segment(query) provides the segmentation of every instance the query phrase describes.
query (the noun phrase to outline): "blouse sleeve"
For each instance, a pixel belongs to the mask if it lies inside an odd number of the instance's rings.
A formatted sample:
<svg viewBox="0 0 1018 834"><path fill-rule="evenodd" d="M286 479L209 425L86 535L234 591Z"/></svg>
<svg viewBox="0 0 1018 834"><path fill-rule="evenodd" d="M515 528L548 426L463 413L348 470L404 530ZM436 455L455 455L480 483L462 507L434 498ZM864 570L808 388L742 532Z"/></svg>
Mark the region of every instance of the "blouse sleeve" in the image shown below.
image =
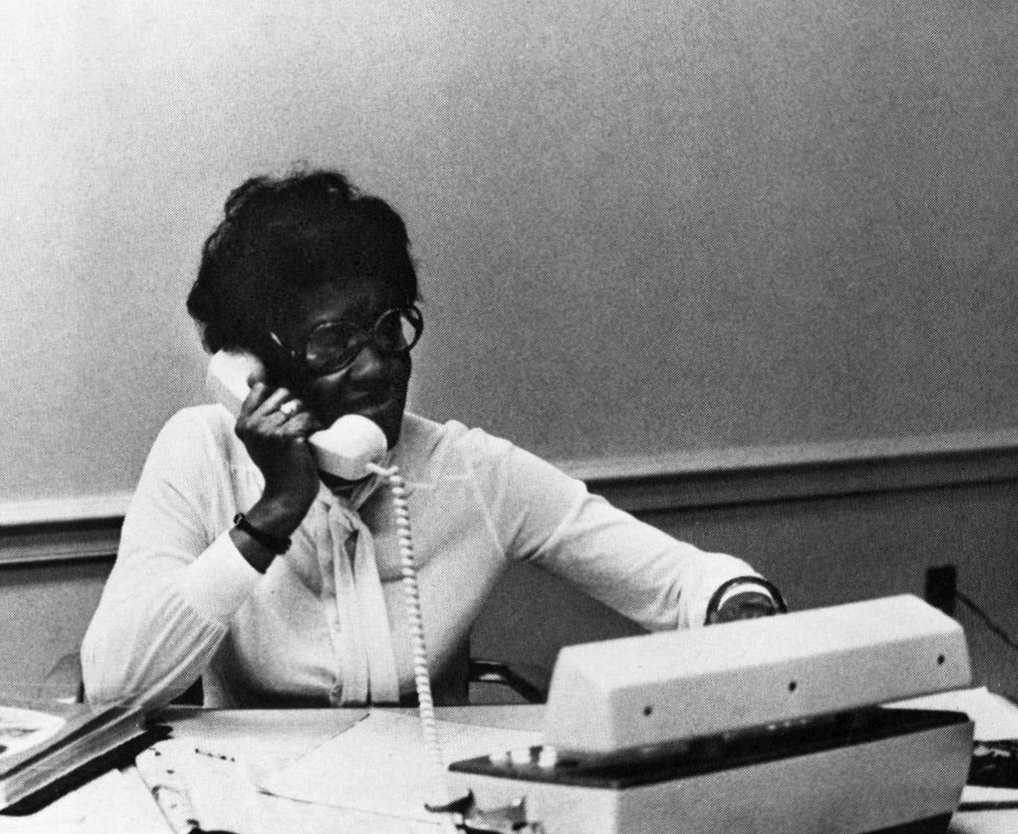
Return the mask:
<svg viewBox="0 0 1018 834"><path fill-rule="evenodd" d="M491 529L509 558L525 560L573 583L586 593L652 631L704 625L710 598L723 584L735 578L760 576L746 562L725 554L707 552L680 541L614 507L602 497L591 495L584 484L539 458L507 442L477 432L472 470L490 513Z"/></svg>
<svg viewBox="0 0 1018 834"><path fill-rule="evenodd" d="M204 671L226 633L231 617L250 595L260 576L242 557L225 530L214 531L211 520L223 515L214 506L226 499L220 482L224 477L209 427L182 411L168 422L153 446L125 518L117 558L83 642L81 653L86 696L89 701L137 700L153 708L166 703L189 687Z"/></svg>

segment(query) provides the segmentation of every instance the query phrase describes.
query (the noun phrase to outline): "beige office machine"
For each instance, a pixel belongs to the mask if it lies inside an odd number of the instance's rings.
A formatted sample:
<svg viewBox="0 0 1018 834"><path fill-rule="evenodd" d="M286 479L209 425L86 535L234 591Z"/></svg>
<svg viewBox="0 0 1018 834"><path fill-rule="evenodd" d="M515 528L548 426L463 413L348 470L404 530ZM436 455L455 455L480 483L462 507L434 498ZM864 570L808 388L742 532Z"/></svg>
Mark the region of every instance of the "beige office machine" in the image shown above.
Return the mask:
<svg viewBox="0 0 1018 834"><path fill-rule="evenodd" d="M546 712L542 746L458 762L450 766L455 783L472 791L478 808L513 808L522 797L527 820L548 834L640 834L644 832L800 834L861 834L865 832L944 832L966 781L972 749L972 723L962 713L886 708L889 702L968 686L971 672L964 635L958 623L912 595L905 595L694 630L623 639L562 649L554 670Z"/></svg>

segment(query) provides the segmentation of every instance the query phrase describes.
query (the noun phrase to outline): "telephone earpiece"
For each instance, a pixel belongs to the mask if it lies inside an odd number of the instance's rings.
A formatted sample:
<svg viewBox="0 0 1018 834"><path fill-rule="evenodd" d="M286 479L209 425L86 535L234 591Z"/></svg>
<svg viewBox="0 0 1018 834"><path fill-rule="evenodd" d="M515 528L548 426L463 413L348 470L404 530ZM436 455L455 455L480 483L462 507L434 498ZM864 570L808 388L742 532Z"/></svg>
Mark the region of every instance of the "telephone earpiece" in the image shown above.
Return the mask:
<svg viewBox="0 0 1018 834"><path fill-rule="evenodd" d="M361 415L352 414L341 417L330 427L311 436L308 441L314 450L321 470L346 480L354 481L363 478L368 472L367 465L383 460L387 450L387 441L381 428L371 420ZM259 360L251 354L243 352L218 351L210 360L207 375L207 385L212 395L228 409L234 417L239 415L241 407L249 392L248 380L251 374L261 367Z"/></svg>

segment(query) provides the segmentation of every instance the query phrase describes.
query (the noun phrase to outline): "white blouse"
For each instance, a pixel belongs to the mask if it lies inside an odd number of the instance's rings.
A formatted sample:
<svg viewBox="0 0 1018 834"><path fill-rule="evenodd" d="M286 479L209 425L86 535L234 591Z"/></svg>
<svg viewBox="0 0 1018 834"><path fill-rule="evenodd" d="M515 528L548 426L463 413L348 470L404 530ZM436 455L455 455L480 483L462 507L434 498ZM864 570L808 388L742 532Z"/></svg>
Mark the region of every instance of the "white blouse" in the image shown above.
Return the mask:
<svg viewBox="0 0 1018 834"><path fill-rule="evenodd" d="M186 408L169 420L153 446L125 519L118 556L81 649L85 686L89 701L137 698L153 706L165 704L203 674L206 705L220 707L389 703L415 691L390 487L372 481L347 501L324 488L292 538L292 547L261 575L248 564L227 535L236 513L252 507L263 490L263 478L234 432L229 412L217 405ZM650 630L662 630L702 625L710 597L726 580L756 575L744 561L684 544L589 494L582 483L508 442L454 421L441 425L407 413L400 442L389 457L406 480L427 642L433 673L440 675L454 660L493 585L512 560L525 560L565 579Z"/></svg>

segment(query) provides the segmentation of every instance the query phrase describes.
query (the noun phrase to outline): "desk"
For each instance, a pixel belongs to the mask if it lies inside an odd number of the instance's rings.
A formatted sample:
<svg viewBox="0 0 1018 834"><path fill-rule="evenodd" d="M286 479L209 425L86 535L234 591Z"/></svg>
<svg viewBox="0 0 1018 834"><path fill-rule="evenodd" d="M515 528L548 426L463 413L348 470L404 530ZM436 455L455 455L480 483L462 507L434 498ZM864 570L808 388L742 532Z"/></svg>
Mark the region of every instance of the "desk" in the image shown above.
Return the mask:
<svg viewBox="0 0 1018 834"><path fill-rule="evenodd" d="M169 707L158 718L172 727L174 739L189 739L210 744L222 742L243 748L246 743L256 742L260 750L271 750L274 761L282 766L352 725L365 714L364 710L326 709L278 710L208 710L197 707ZM30 817L0 818L0 832L15 834L108 834L122 831L137 834L176 834L158 809L134 767L104 775L55 802ZM340 834L345 831L378 834L435 834L440 828L365 812L299 803L264 795L258 798L264 818L287 821L274 830L281 832L298 831L302 834ZM435 710L441 720L476 726L540 730L543 708L536 705L442 707ZM416 709L396 709L398 713L416 716Z"/></svg>
<svg viewBox="0 0 1018 834"><path fill-rule="evenodd" d="M325 709L321 710L245 711L208 710L190 707L170 707L162 716L173 728L174 738L240 743L254 738L283 760L294 759L354 723L364 711ZM172 830L156 809L133 767L97 779L30 818L0 820L0 831L24 834L107 834L111 831L130 831L134 834L171 834ZM437 827L362 812L296 803L273 797L265 797L266 813L288 821L279 831L298 831L303 834L341 834L345 832L371 832L375 834L435 834ZM528 706L487 706L439 708L438 715L442 720L479 726L519 729L540 729L542 707ZM951 834L1018 834L1018 811L957 813L951 825Z"/></svg>

